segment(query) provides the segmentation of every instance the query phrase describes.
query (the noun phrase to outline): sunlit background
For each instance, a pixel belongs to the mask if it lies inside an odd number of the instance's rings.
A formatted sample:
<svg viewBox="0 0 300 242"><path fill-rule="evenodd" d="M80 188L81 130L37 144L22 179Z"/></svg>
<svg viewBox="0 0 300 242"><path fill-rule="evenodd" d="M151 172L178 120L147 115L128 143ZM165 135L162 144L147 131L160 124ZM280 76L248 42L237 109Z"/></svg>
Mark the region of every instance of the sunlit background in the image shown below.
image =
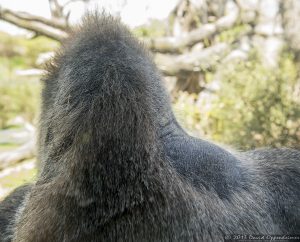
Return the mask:
<svg viewBox="0 0 300 242"><path fill-rule="evenodd" d="M40 80L45 62L52 56L54 51L68 34L68 30L79 21L85 11L99 9L120 17L132 30L135 35L148 46L159 69L164 77L165 86L169 92L177 117L189 133L241 150L251 149L268 146L300 148L300 0L294 0L107 0L98 1L88 0L0 0L0 200L16 186L33 180L37 172L38 162L35 157L36 128L38 121L41 85Z"/></svg>

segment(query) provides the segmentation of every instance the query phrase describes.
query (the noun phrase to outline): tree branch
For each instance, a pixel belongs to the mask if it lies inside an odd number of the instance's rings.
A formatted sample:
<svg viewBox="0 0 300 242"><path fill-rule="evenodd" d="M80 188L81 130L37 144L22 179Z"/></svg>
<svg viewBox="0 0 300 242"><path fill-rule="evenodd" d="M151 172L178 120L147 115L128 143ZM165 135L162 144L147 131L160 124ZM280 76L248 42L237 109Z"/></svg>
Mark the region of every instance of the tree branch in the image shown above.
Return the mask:
<svg viewBox="0 0 300 242"><path fill-rule="evenodd" d="M230 13L222 17L212 24L207 24L203 25L197 29L191 31L184 36L180 37L164 37L152 39L153 38L145 39L143 40L149 48L153 51L158 52L177 52L182 53L185 47L190 47L199 42L211 37L219 32L230 28L235 25L239 17L239 10L237 6L233 1L229 1L226 7L226 12Z"/></svg>
<svg viewBox="0 0 300 242"><path fill-rule="evenodd" d="M60 21L56 19L47 19L43 17L35 15L30 14L25 12L15 12L8 9L1 10L6 12L6 14L10 14L17 18L23 19L23 20L39 22L52 27L57 28L62 30L67 31L68 26L62 21Z"/></svg>
<svg viewBox="0 0 300 242"><path fill-rule="evenodd" d="M184 36L182 37L168 37L154 38L144 39L144 41L149 48L154 51L159 52L179 52L181 53L185 47L187 47L191 46L200 41L213 35L217 31L216 26L217 25L211 24L206 24L201 27L195 30L193 30Z"/></svg>
<svg viewBox="0 0 300 242"><path fill-rule="evenodd" d="M32 139L25 144L18 148L14 150L4 152L0 153L0 170L4 169L8 167L18 163L19 162L26 159L32 158L36 155L35 148L35 139Z"/></svg>
<svg viewBox="0 0 300 242"><path fill-rule="evenodd" d="M207 69L215 65L219 61L228 53L229 49L229 45L224 43L220 43L210 47L202 50L196 51L189 53L176 56L172 55L160 54L155 54L154 59L156 64L157 64L164 75L174 76L185 73L194 72L199 72Z"/></svg>
<svg viewBox="0 0 300 242"><path fill-rule="evenodd" d="M57 0L48 0L51 13L53 18L64 19L63 8L64 7L60 5Z"/></svg>
<svg viewBox="0 0 300 242"><path fill-rule="evenodd" d="M44 35L50 38L60 41L61 41L68 36L67 32L62 29L61 30L62 25L57 23L58 22L53 21L53 23L49 24L53 20L47 20L43 18L38 16L34 16L26 13L15 12L8 9L2 8L0 6L0 19L1 19L18 26L34 32L38 34ZM60 29L56 25L60 25Z"/></svg>

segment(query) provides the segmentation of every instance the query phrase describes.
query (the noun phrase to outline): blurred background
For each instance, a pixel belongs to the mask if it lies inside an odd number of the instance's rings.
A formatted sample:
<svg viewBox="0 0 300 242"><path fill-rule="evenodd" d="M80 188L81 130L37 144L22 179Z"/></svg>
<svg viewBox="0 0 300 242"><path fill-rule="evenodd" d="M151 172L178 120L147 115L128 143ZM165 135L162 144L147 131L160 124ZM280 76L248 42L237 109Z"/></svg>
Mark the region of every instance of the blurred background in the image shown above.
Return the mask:
<svg viewBox="0 0 300 242"><path fill-rule="evenodd" d="M240 150L252 149L267 146L300 148L300 0L294 0L102 0L0 0L0 200L15 187L33 180L36 174L35 141L39 112L41 85L40 80L45 62L51 58L63 39L67 37L70 27L78 22L85 11L98 8L120 17L132 30L135 35L148 46L159 69L164 77L165 84L169 92L177 118L190 134L230 146Z"/></svg>

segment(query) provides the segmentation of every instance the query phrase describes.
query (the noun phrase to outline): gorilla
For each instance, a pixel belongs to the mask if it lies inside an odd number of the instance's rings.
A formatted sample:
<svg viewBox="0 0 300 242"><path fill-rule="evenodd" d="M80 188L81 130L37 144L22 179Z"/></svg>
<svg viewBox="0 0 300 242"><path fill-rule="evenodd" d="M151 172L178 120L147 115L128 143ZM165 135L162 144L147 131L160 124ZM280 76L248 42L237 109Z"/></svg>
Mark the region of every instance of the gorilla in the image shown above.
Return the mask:
<svg viewBox="0 0 300 242"><path fill-rule="evenodd" d="M120 21L104 14L90 13L85 16L81 25L74 29L47 68L42 97L42 109L39 127L38 158L41 163L41 170L35 184L18 189L0 204L1 239L5 241L179 241L224 241L225 235L242 234L300 234L300 152L292 149L261 149L245 152L238 152L225 149L207 141L189 136L180 126L173 115L168 96L163 86L160 74L154 64L148 51L137 41Z"/></svg>
<svg viewBox="0 0 300 242"><path fill-rule="evenodd" d="M24 185L17 188L8 196L0 203L0 241L3 241L6 236L10 236L9 235L8 233L11 228L9 228L9 226L14 219L17 209L21 206L26 195L26 194L30 192L31 185Z"/></svg>

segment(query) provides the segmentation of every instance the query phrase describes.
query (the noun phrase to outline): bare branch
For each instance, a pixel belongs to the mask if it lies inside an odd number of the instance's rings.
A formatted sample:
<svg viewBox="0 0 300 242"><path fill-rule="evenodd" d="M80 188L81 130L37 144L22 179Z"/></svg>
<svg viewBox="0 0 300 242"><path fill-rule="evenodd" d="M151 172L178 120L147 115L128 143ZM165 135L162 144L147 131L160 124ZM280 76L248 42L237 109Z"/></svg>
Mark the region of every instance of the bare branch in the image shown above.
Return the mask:
<svg viewBox="0 0 300 242"><path fill-rule="evenodd" d="M1 170L8 167L18 163L19 162L23 160L33 158L35 155L35 139L32 139L25 144L14 150L12 150L0 153L0 170Z"/></svg>
<svg viewBox="0 0 300 242"><path fill-rule="evenodd" d="M216 26L217 25L210 24L206 24L199 28L190 32L184 36L182 37L164 37L152 39L144 39L144 41L149 48L154 51L161 52L182 52L185 47L191 46L200 41L211 36L217 31Z"/></svg>
<svg viewBox="0 0 300 242"><path fill-rule="evenodd" d="M10 14L17 18L19 18L25 20L39 22L50 26L56 28L66 31L68 27L67 26L63 21L60 21L56 19L47 19L43 17L35 15L30 14L25 12L15 12L8 9L4 9L4 12L5 10L7 14Z"/></svg>
<svg viewBox="0 0 300 242"><path fill-rule="evenodd" d="M224 30L231 28L237 22L239 15L239 10L237 6L233 1L229 1L226 7L228 14L222 17L212 24L207 24L203 25L197 29L191 31L185 35L181 37L165 37L152 39L144 39L144 41L149 48L154 51L161 52L177 52L182 53L185 47L190 47L199 42L211 37L217 33Z"/></svg>
<svg viewBox="0 0 300 242"><path fill-rule="evenodd" d="M53 18L62 19L64 19L65 18L63 12L63 6L60 5L57 0L47 0L49 1L49 5L51 13Z"/></svg>
<svg viewBox="0 0 300 242"><path fill-rule="evenodd" d="M39 19L44 19L35 15L32 20L31 18L30 20L30 15L28 14L16 12L4 8L0 8L0 19L1 19L8 22L13 24L19 27L21 27L34 32L38 34L44 35L50 38L60 41L61 41L68 36L67 32L63 30L53 26L53 24L49 25L48 26L48 22L52 20L44 21L36 21Z"/></svg>
<svg viewBox="0 0 300 242"><path fill-rule="evenodd" d="M224 43L220 43L210 47L202 50L180 55L178 56L162 54L156 54L154 57L155 62L159 67L163 74L170 76L174 76L179 74L191 72L199 72L207 69L213 66L224 57L229 50L229 45Z"/></svg>

